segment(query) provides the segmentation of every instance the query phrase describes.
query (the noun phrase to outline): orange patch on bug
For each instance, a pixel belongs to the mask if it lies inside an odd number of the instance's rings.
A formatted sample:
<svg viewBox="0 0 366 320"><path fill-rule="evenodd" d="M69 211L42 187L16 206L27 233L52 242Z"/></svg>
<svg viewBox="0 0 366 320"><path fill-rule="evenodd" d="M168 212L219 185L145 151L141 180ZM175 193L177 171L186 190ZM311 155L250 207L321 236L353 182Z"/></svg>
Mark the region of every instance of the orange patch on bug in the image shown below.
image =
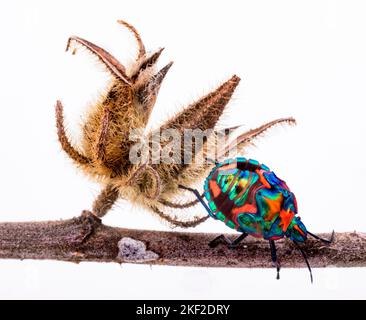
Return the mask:
<svg viewBox="0 0 366 320"><path fill-rule="evenodd" d="M282 230L285 232L290 224L295 214L290 210L284 211L286 210L281 210L280 215L281 222L280 225L282 225ZM295 229L297 226L298 225L295 225ZM303 234L301 230L299 229L302 234Z"/></svg>
<svg viewBox="0 0 366 320"><path fill-rule="evenodd" d="M305 236L304 232L298 227L299 226L295 224L294 227L294 229L298 231L302 236Z"/></svg>
<svg viewBox="0 0 366 320"><path fill-rule="evenodd" d="M281 193L279 199L270 199L266 198L266 203L268 204L269 208L268 212L266 215L265 220L267 221L271 221L277 213L278 214L281 210L282 201L283 197Z"/></svg>
<svg viewBox="0 0 366 320"><path fill-rule="evenodd" d="M214 198L218 197L218 196L221 192L221 190L219 186L216 182L217 181L211 180L209 182L209 187L212 193Z"/></svg>
<svg viewBox="0 0 366 320"><path fill-rule="evenodd" d="M271 186L268 182L263 175L263 172L265 171L261 170L256 170L255 172L258 174L260 181L265 187L270 189L271 187Z"/></svg>
<svg viewBox="0 0 366 320"><path fill-rule="evenodd" d="M257 211L256 206L255 206L251 204L244 204L244 205L240 207L236 207L231 210L233 214L248 213L256 213Z"/></svg>

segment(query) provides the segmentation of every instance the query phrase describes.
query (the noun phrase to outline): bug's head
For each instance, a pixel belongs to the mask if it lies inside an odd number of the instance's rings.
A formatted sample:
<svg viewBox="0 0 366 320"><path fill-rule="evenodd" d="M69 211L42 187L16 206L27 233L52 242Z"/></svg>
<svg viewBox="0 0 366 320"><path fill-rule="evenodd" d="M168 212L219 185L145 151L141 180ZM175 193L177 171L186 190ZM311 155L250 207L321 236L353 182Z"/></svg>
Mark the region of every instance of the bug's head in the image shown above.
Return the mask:
<svg viewBox="0 0 366 320"><path fill-rule="evenodd" d="M305 226L300 219L301 218L297 216L292 219L292 220L286 232L286 236L290 238L291 240L295 240L297 242L304 242L307 238L307 230Z"/></svg>

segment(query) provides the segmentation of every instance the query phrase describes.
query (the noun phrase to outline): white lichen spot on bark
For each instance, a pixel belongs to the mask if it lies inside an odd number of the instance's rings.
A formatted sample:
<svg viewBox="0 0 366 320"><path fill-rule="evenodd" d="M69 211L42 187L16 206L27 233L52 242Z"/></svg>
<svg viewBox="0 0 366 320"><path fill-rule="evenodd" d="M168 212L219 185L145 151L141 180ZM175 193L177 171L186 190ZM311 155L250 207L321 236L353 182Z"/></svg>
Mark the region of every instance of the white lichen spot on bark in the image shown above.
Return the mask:
<svg viewBox="0 0 366 320"><path fill-rule="evenodd" d="M124 237L118 242L118 246L119 250L117 258L123 262L143 262L157 260L159 257L159 255L152 251L146 250L146 246L144 242L133 239L128 237Z"/></svg>

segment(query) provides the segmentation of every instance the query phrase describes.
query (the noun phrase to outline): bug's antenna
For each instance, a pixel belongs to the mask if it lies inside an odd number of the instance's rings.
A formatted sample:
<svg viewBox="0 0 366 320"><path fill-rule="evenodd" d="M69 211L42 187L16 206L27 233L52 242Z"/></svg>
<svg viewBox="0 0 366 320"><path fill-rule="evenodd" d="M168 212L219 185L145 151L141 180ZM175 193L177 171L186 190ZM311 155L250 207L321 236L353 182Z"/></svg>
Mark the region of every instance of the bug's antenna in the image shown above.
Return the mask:
<svg viewBox="0 0 366 320"><path fill-rule="evenodd" d="M308 269L310 273L311 283L313 283L313 279L311 267L308 261L306 254L302 248L301 248L297 242L293 240L294 243L301 253L307 265Z"/></svg>
<svg viewBox="0 0 366 320"><path fill-rule="evenodd" d="M331 238L329 240L322 238L308 231L306 232L310 235L316 239L317 239L323 242L328 243L332 243L334 239L334 229L331 236Z"/></svg>
<svg viewBox="0 0 366 320"><path fill-rule="evenodd" d="M217 218L205 202L198 191L198 190L187 187L184 186L179 184L178 187L181 189L187 190L192 192L197 198L200 203L201 203L208 213L212 218L217 219Z"/></svg>

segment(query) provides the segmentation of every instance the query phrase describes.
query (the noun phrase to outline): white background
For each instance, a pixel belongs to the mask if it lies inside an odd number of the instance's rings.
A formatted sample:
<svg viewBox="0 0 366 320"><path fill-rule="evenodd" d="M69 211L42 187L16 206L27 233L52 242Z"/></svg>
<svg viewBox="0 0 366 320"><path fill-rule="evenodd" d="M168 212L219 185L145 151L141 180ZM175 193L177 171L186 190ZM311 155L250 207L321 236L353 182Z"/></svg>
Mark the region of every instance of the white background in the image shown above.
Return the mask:
<svg viewBox="0 0 366 320"><path fill-rule="evenodd" d="M166 48L159 63L162 67L171 60L175 61L165 81L151 119L151 125L155 126L235 73L243 79L221 123L231 125L242 123L251 128L278 117L293 116L298 120L298 127L275 129L258 141L257 147L248 149L247 156L265 163L287 182L297 196L300 216L310 231L366 231L364 204L366 157L364 143L365 134L366 40L366 6L364 1L157 1L2 1L0 5L0 106L1 110L0 123L0 221L18 221L67 219L90 207L100 188L79 173L58 145L54 121L54 105L57 98L63 101L70 135L77 142L81 115L104 88L108 77L88 54L81 52L74 56L64 51L68 36L75 34L92 41L108 50L125 64L132 61L137 51L131 35L115 22L124 18L139 30L147 48L151 50L161 46ZM366 298L366 270L361 268L347 269L330 268L314 270L314 285L310 284L308 271L304 269L282 269L280 281L276 281L274 269L219 269L85 263L77 264L51 261L22 261L0 260L0 298L173 298L215 298L219 299L284 298ZM147 212L131 207L127 202L122 202L104 219L107 224L125 227L170 230L167 226ZM209 221L192 231L217 232L230 231L223 223Z"/></svg>

